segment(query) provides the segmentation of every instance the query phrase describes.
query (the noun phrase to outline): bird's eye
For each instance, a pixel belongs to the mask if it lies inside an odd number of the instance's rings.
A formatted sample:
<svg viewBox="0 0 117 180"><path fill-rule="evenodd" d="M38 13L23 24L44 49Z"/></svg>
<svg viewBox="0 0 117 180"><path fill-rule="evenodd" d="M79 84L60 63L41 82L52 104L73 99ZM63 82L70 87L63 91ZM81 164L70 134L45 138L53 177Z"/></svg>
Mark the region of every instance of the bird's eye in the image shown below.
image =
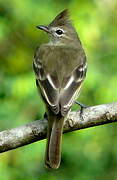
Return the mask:
<svg viewBox="0 0 117 180"><path fill-rule="evenodd" d="M59 29L60 30L56 30L56 32L58 35L62 35L63 33L63 31Z"/></svg>

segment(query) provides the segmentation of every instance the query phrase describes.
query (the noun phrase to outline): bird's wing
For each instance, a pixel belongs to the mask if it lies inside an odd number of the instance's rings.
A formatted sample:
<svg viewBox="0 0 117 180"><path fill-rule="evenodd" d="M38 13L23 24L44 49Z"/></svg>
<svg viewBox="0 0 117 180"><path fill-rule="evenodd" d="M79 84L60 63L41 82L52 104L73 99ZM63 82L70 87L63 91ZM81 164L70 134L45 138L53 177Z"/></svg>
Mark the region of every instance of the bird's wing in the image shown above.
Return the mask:
<svg viewBox="0 0 117 180"><path fill-rule="evenodd" d="M69 110L72 104L78 95L82 84L82 82L84 79L86 75L87 66L85 58L85 55L84 57L84 61L83 59L82 64L78 65L72 72L69 77L65 78L64 77L63 84L63 85L60 96L60 101L61 113L64 117L66 115Z"/></svg>
<svg viewBox="0 0 117 180"><path fill-rule="evenodd" d="M33 65L36 76L37 87L38 85L40 90L41 88L41 93L43 97L47 102L52 110L55 114L59 114L59 110L64 117L68 112L71 106L74 101L80 90L83 79L85 78L87 66L86 63L86 59L85 54L82 54L82 56L78 56L78 65L75 66L77 67L72 68L72 70L69 74L69 75L64 74L64 75L62 78L62 84L59 84L58 76L59 72L53 71L49 73L44 71L46 71L46 69L41 61L41 57L38 50L37 53L35 55ZM47 56L49 59L48 63L52 59L51 52L49 54L49 51ZM54 67L56 66L52 64L53 68ZM77 65L77 61L76 59L76 63ZM70 58L67 56L66 56L66 57Z"/></svg>
<svg viewBox="0 0 117 180"><path fill-rule="evenodd" d="M43 65L41 59L39 59L39 54L35 54L33 63L33 67L35 72L36 78L36 83L39 90L40 88L42 96L43 97L46 102L47 100L47 102L52 110L55 114L58 114L59 110L59 95L58 80L56 74L55 76L51 75L48 73L46 73L44 67L43 69Z"/></svg>

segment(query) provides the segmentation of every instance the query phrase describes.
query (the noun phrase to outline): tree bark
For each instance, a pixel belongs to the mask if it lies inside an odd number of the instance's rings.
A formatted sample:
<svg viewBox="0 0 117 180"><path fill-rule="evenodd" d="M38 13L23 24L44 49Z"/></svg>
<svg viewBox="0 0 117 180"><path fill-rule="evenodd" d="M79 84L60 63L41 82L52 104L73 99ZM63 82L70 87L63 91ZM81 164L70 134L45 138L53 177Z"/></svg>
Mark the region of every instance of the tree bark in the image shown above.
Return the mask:
<svg viewBox="0 0 117 180"><path fill-rule="evenodd" d="M82 115L80 111L76 112L70 112L68 116L65 121L64 126L64 133L82 129L90 127L95 126L101 125L114 122L117 122L117 103L113 103L109 104L105 104L96 106L94 106L83 109ZM7 130L0 132L0 153L10 150L29 144L43 139L46 138L47 120L45 119L41 119L43 120L37 120L23 126L8 130Z"/></svg>

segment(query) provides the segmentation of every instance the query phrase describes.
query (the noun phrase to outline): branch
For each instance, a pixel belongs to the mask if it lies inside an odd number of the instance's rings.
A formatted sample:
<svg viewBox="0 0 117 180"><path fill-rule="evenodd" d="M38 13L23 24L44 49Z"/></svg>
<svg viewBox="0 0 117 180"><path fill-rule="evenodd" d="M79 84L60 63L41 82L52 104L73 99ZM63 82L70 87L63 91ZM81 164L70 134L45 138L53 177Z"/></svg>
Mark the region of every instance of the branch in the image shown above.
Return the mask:
<svg viewBox="0 0 117 180"><path fill-rule="evenodd" d="M112 104L107 104L89 107L83 110L82 116L81 117L80 111L76 112L70 112L69 115L66 120L64 126L64 133L82 129L90 127L95 126L101 125L114 122L117 122L117 103L110 103ZM0 132L0 153L26 145L43 139L46 138L47 120L45 119L41 120L38 120L30 123L26 125L9 130L7 130Z"/></svg>

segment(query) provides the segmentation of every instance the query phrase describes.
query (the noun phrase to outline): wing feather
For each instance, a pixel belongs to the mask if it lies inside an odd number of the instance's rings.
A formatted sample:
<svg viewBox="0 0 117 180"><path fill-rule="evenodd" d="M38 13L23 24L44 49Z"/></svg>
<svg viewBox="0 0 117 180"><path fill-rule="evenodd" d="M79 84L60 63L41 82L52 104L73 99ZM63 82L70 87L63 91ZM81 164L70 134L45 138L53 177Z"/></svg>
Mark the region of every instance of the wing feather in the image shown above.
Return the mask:
<svg viewBox="0 0 117 180"><path fill-rule="evenodd" d="M54 113L57 114L59 111L59 90L57 86L56 85L56 84L59 85L56 83L54 83L58 81L52 76L49 76L51 75L45 73L43 68L40 61L40 64L39 62L39 58L38 60L34 60L33 64L34 72L35 70L36 80L36 85L37 83L41 90L41 93L44 99L46 99L46 100Z"/></svg>
<svg viewBox="0 0 117 180"><path fill-rule="evenodd" d="M36 52L33 63L33 65L37 81L38 84L40 89L41 89L41 93L43 97L50 107L55 114L58 114L60 111L63 116L64 116L67 114L77 96L78 96L82 83L86 75L86 73L87 67L85 53L84 56L81 56L83 59L78 60L79 64L75 67L69 75L64 74L64 77L60 76L62 77L62 80L60 80L62 83L59 82L58 77L59 76L56 71L56 67L55 70L51 74L48 72L46 72L46 69L43 64L41 59L39 59L39 52L40 51Z"/></svg>
<svg viewBox="0 0 117 180"><path fill-rule="evenodd" d="M84 79L86 75L86 66L87 68L86 64L83 64L79 66L74 70L69 78L68 77L65 85L64 83L64 86L61 91L60 97L60 101L61 113L64 117L65 116L69 110L72 104L78 95L82 84L82 82ZM65 83L65 80L64 81Z"/></svg>

